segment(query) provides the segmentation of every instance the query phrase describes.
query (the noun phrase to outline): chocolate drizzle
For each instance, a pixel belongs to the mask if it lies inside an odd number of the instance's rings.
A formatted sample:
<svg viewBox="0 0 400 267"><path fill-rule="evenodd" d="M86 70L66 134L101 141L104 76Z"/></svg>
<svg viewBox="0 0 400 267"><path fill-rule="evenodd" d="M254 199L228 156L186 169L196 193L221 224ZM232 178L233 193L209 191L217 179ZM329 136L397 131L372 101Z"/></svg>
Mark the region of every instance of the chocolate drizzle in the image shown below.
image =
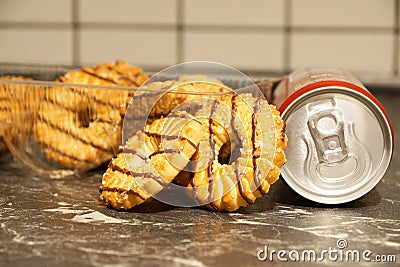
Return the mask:
<svg viewBox="0 0 400 267"><path fill-rule="evenodd" d="M214 124L213 117L217 107L219 103L216 99L213 105L211 111L209 119L209 143L211 151L211 153L207 168L208 184L208 201L214 210L218 210L218 209L214 203L213 189L214 181L213 167L213 163L215 159L215 143L213 129L212 129Z"/></svg>
<svg viewBox="0 0 400 267"><path fill-rule="evenodd" d="M90 96L88 93L82 92L82 90L72 87L67 88L72 92L80 95L85 97L89 97L90 99L90 100L102 105L112 107L110 108L116 109L120 108L120 106L119 104L115 104L115 105L109 102L105 101L102 100L93 96ZM104 89L99 89L102 90L106 90Z"/></svg>
<svg viewBox="0 0 400 267"><path fill-rule="evenodd" d="M287 123L283 122L283 126L281 132L281 141L284 142L285 140L285 134L286 128L286 124Z"/></svg>
<svg viewBox="0 0 400 267"><path fill-rule="evenodd" d="M135 150L128 148L124 147L120 147L118 151L118 155L120 153L132 154L137 156L141 159L145 161L148 159L147 157L141 154Z"/></svg>
<svg viewBox="0 0 400 267"><path fill-rule="evenodd" d="M131 170L125 168L121 168L120 166L113 164L113 162L110 162L109 167L112 171L121 173L129 176L129 175L136 178L145 178L152 179L158 183L162 186L166 186L168 183L164 181L161 177L157 176L150 172L143 172L145 173L140 172L136 172L130 171Z"/></svg>
<svg viewBox="0 0 400 267"><path fill-rule="evenodd" d="M257 128L257 119L256 115L257 113L260 109L260 99L257 99L256 103L255 101L254 111L252 115L252 141L253 147L252 151L253 173L253 180L257 189L258 190L263 194L265 193L262 187L259 179L260 169L259 169L257 164L257 160L260 156L256 153L256 148Z"/></svg>
<svg viewBox="0 0 400 267"><path fill-rule="evenodd" d="M132 86L131 85L135 86L139 86L139 85L135 80L131 79L130 78L129 76L119 71L114 68L113 68L110 66L107 67L109 71L114 71L116 72L120 79L127 81L131 84L128 85ZM135 76L136 77L141 73L136 73ZM118 65L118 62L117 63Z"/></svg>
<svg viewBox="0 0 400 267"><path fill-rule="evenodd" d="M233 95L231 99L231 121L230 119L231 127L232 129L236 139L240 141L238 130L236 126L236 99L237 95Z"/></svg>
<svg viewBox="0 0 400 267"><path fill-rule="evenodd" d="M156 151L149 156L149 158L151 158L156 155L161 154L179 154L180 152L180 150L178 149L164 149L166 150L162 150Z"/></svg>
<svg viewBox="0 0 400 267"><path fill-rule="evenodd" d="M155 92L143 91L139 91L139 94L136 94L138 90L131 90L128 92L128 96L131 97L135 97L135 99L147 97L150 99L156 95L161 93L159 92ZM142 90L150 90L153 88L145 88ZM167 87L166 90L168 89Z"/></svg>
<svg viewBox="0 0 400 267"><path fill-rule="evenodd" d="M97 104L107 106L113 109L118 109L122 107L118 104L115 104L115 105L109 102L104 101L98 98L93 97L79 89L72 87L68 87L67 89L72 92L77 94L83 97L89 98L89 99ZM66 110L71 111L75 111L75 109L65 106L61 103L60 103L49 97L48 96L45 100L50 103L60 107ZM60 81L64 82L64 80L62 78Z"/></svg>
<svg viewBox="0 0 400 267"><path fill-rule="evenodd" d="M239 167L239 163L237 160L235 163L235 174L239 190L240 193L242 197L248 204L252 204L253 202L252 200L247 197L244 191L243 183L242 182Z"/></svg>
<svg viewBox="0 0 400 267"><path fill-rule="evenodd" d="M183 136L171 135L167 135L156 133L151 133L146 131L145 134L150 137L152 137L164 139L169 141L171 140L175 140L177 139L182 140L186 140L191 146L197 150L199 149L198 146L189 139Z"/></svg>
<svg viewBox="0 0 400 267"><path fill-rule="evenodd" d="M193 118L188 114L186 113L170 113L169 115L168 113L168 118L178 118L189 119Z"/></svg>
<svg viewBox="0 0 400 267"><path fill-rule="evenodd" d="M65 106L58 102L51 99L47 99L46 101L51 104L61 108L68 112L77 113L80 111L77 109L73 109L67 106ZM93 122L103 123L110 124L116 124L116 121L108 120L101 118L96 118L92 120L94 121Z"/></svg>
<svg viewBox="0 0 400 267"><path fill-rule="evenodd" d="M233 95L231 99L231 121L230 121L232 129L236 139L240 142L240 146L242 146L237 127L236 126L236 99L237 95ZM234 164L235 164L235 175L239 190L241 197L249 204L253 203L252 202L246 195L244 191L243 184L241 178L239 167L240 165L238 160L236 160Z"/></svg>
<svg viewBox="0 0 400 267"><path fill-rule="evenodd" d="M100 75L96 73L96 70L98 70L98 68L94 68L94 69L85 67L87 68L83 68L79 71L83 71L82 72L92 76L98 79L112 83L116 85L118 85L119 84L112 79L107 78Z"/></svg>
<svg viewBox="0 0 400 267"><path fill-rule="evenodd" d="M74 139L79 141L83 143L84 144L89 145L99 150L109 153L110 151L110 149L105 148L101 146L97 145L90 141L84 139L80 137L76 134L71 133L68 129L65 129L55 124L49 120L39 115L38 118L44 123L48 125L52 128L56 130L64 133L69 136L74 138Z"/></svg>

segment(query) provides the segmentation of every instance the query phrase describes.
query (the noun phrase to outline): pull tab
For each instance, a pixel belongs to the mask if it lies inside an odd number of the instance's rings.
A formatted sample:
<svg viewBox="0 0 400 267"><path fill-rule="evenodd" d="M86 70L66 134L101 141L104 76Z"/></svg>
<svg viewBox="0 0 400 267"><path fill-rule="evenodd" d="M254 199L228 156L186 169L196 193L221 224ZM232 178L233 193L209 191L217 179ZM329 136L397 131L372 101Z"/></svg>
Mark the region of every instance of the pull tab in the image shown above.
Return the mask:
<svg viewBox="0 0 400 267"><path fill-rule="evenodd" d="M330 163L336 163L341 161L348 156L348 148L345 141L344 130L344 123L343 114L340 109L334 108L329 108L317 112L310 116L308 120L308 127L316 147L319 162Z"/></svg>
<svg viewBox="0 0 400 267"><path fill-rule="evenodd" d="M337 107L334 99L326 99L311 103L308 107L308 127L311 138L305 133L302 138L306 145L307 149L307 156L304 167L304 171L308 178L310 184L319 190L323 189L330 190L334 189L346 191L351 189L352 186L365 177L371 170L371 156L369 152L357 137L355 131L355 123L350 121L346 122L345 117L342 110Z"/></svg>

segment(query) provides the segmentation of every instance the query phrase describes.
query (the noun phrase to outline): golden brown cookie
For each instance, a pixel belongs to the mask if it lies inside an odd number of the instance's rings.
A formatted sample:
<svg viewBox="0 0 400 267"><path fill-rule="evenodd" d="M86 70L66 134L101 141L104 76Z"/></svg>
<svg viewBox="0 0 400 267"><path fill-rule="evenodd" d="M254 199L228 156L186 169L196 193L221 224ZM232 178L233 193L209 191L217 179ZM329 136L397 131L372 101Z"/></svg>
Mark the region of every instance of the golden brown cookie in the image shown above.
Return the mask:
<svg viewBox="0 0 400 267"><path fill-rule="evenodd" d="M75 71L68 72L63 76L58 79L58 81L66 83L100 85L105 85L131 87L139 87L150 78L137 66L130 65L123 61L117 61L115 62L108 62L96 65L91 67L87 66ZM82 86L78 89L72 87L70 90L82 95L89 100L94 101L97 105L97 109L107 112L111 108L118 112L124 111L130 90L126 89L119 89L115 88L111 89L107 88L103 89L89 89L83 90ZM57 101L65 106L69 105L70 101L64 101L65 99L62 94L58 94Z"/></svg>
<svg viewBox="0 0 400 267"><path fill-rule="evenodd" d="M233 211L242 206L247 206L254 202L256 198L268 192L270 185L279 178L280 168L285 162L285 156L283 151L287 143L286 135L284 133L284 123L280 117L278 111L265 100L253 98L250 94L228 96L215 100L200 112L202 118L208 111L208 119L202 120L203 130L203 137L199 145L199 151L192 157L198 160L195 170L192 174L183 173L183 179L177 178L180 184L186 185L191 191L192 196L197 203L213 210L222 210ZM238 140L238 143L234 145L238 154L232 163L221 163L218 158L221 148L227 143L234 141L230 139Z"/></svg>
<svg viewBox="0 0 400 267"><path fill-rule="evenodd" d="M70 169L81 170L93 168L111 159L121 142L121 127L122 123L121 110L125 108L129 90L124 88L104 87L106 85L133 86L139 86L148 78L138 67L129 65L124 62L119 61L114 63L105 63L90 67L84 67L77 71L72 71L57 79L65 83L84 84L79 85L61 85L47 90L46 95L39 108L35 130L36 137L43 151L48 159ZM88 87L83 85L103 85L103 87Z"/></svg>
<svg viewBox="0 0 400 267"><path fill-rule="evenodd" d="M130 98L128 101L127 106L131 105L127 114L127 119L143 118L148 116L150 119L163 117L167 115L175 108L186 101L204 97L204 94L209 94L209 97L217 97L219 93L232 91L219 80L201 75L182 75L176 80L170 80L162 82L154 82L144 85L137 91L130 92Z"/></svg>
<svg viewBox="0 0 400 267"><path fill-rule="evenodd" d="M130 65L123 61L118 61L114 62L108 62L96 65L91 67L87 66L80 69L80 70L68 72L68 73L58 79L58 81L68 83L83 84L106 85L118 85L123 86L138 87L142 85L148 78L139 67Z"/></svg>
<svg viewBox="0 0 400 267"><path fill-rule="evenodd" d="M0 79L4 82L0 84L0 154L7 152L7 147L1 138L6 134L11 137L12 133L21 132L22 128L22 122L17 124L19 118L23 113L24 119L28 119L25 114L29 113L28 112L27 105L27 101L33 92L26 86L22 84L14 83L7 83L7 81L31 81L32 79L27 77L6 75L7 76L1 76Z"/></svg>
<svg viewBox="0 0 400 267"><path fill-rule="evenodd" d="M128 140L125 145L121 147L117 157L111 161L107 170L103 175L102 184L100 188L101 198L114 208L127 210L145 201L163 189L166 185L172 181L181 170L185 168L193 154L198 150L198 144L202 136L201 131L202 126L200 122L192 119L189 115L180 114L177 116L155 120L151 125L146 126L144 132L139 132Z"/></svg>
<svg viewBox="0 0 400 267"><path fill-rule="evenodd" d="M63 166L68 168L80 170L93 168L110 159L114 154L114 149L118 146L121 133L119 121L110 119L99 119L87 111L83 105L82 110L68 111L58 109L54 109L53 112L47 111L43 112L43 108L39 113L38 120L35 126L35 132L39 143L48 158L55 162L59 163Z"/></svg>

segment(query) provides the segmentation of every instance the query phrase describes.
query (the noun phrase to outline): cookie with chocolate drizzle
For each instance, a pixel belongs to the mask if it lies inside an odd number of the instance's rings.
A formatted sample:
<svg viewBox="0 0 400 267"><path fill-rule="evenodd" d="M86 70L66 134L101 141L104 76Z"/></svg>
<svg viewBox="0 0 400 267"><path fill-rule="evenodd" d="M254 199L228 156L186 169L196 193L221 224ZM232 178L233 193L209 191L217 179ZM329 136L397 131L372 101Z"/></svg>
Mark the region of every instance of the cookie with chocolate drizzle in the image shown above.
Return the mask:
<svg viewBox="0 0 400 267"><path fill-rule="evenodd" d="M191 189L190 194L198 205L204 205L209 209L218 211L222 210L233 211L251 204L259 197L268 192L269 188L279 177L280 169L286 161L284 152L287 142L287 138L284 132L284 123L275 107L262 99L257 99L248 94L242 95L232 95L217 99L212 104L206 105L201 111L201 117L208 113L208 119L202 121L203 127L203 137L199 145L199 150L193 157L198 159L196 168L189 175L185 172L181 174L187 180L183 182L178 175L179 184L186 186ZM236 154L231 163L221 163L218 159L219 152L225 143L235 140ZM230 130L224 130L224 126Z"/></svg>
<svg viewBox="0 0 400 267"><path fill-rule="evenodd" d="M35 127L35 135L44 153L48 159L70 169L79 170L85 170L93 168L111 159L120 143L122 118L121 113L125 108L129 90L122 88L112 88L85 87L86 84L95 85L112 85L138 87L148 79L141 69L121 61L104 63L91 67L84 67L79 70L69 72L58 79L59 82L81 84L77 85L55 87L46 89L46 95L40 106Z"/></svg>
<svg viewBox="0 0 400 267"><path fill-rule="evenodd" d="M101 199L102 199L114 208L127 210L144 202L160 191L177 176L180 171L184 169L195 152L198 151L198 145L201 138L202 124L187 114L180 114L175 116L156 120L150 125L146 126L143 132L139 131L126 142L124 146L121 146L117 156L110 163L108 168L104 174L100 188Z"/></svg>

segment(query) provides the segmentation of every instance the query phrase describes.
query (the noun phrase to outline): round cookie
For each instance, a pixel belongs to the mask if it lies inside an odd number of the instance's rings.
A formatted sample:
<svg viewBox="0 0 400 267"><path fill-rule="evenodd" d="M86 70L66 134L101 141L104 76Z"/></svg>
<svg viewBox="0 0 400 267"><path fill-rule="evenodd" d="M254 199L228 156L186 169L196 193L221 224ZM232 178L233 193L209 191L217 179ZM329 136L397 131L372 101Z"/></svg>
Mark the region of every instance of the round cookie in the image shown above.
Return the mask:
<svg viewBox="0 0 400 267"><path fill-rule="evenodd" d="M219 100L214 100L213 104L207 106L199 113L204 117L204 112L208 114L208 119L202 120L203 128L203 137L199 145L199 150L193 157L199 159L196 168L190 175L184 174L186 181L179 180L179 183L191 188L191 195L199 205L206 205L207 209L233 211L242 206L247 206L254 202L256 198L268 192L270 184L274 183L279 178L280 168L285 162L285 156L283 150L286 146L287 141L284 132L284 124L277 110L262 99L256 99L246 93L245 95L234 95L223 97ZM232 140L237 140L235 144L238 153L232 164L219 163L218 156L222 146ZM230 110L232 114L228 115L226 110ZM231 138L232 134L238 138ZM219 107L228 107L223 110ZM227 126L231 126L231 131Z"/></svg>
<svg viewBox="0 0 400 267"><path fill-rule="evenodd" d="M68 72L63 76L57 79L59 82L79 84L102 85L120 86L137 88L147 81L149 77L138 67L129 64L123 61L117 61L115 62L108 62L96 65L91 67L87 66L75 71ZM111 108L119 112L125 113L125 105L128 98L128 94L133 90L112 88L112 90L108 88L104 89L96 89L76 90L78 93L90 98L96 100L98 109L105 109L106 112ZM62 102L65 98L60 94L57 100ZM67 103L63 102L64 106L69 104L67 99ZM69 89L73 91L73 87Z"/></svg>
<svg viewBox="0 0 400 267"><path fill-rule="evenodd" d="M122 121L121 112L125 107L129 90L121 87L105 88L104 85L139 86L148 78L138 67L129 65L124 62L119 61L114 63L105 63L90 67L84 67L79 70L69 72L57 80L66 83L75 83L70 86L66 85L58 87L50 88L46 91L45 100L41 103L38 113L35 129L36 138L47 158L65 167L76 170L91 169L111 159L121 141L121 129ZM83 84L98 85L103 85L103 87L88 87Z"/></svg>
<svg viewBox="0 0 400 267"><path fill-rule="evenodd" d="M138 132L127 141L124 146L120 147L120 150L116 157L110 163L108 168L104 174L100 188L101 198L114 208L126 210L140 204L159 192L179 174L185 167L193 155L198 149L198 144L202 136L201 131L202 126L200 122L192 119L189 115L181 114L174 117L163 118L156 120L142 131Z"/></svg>

